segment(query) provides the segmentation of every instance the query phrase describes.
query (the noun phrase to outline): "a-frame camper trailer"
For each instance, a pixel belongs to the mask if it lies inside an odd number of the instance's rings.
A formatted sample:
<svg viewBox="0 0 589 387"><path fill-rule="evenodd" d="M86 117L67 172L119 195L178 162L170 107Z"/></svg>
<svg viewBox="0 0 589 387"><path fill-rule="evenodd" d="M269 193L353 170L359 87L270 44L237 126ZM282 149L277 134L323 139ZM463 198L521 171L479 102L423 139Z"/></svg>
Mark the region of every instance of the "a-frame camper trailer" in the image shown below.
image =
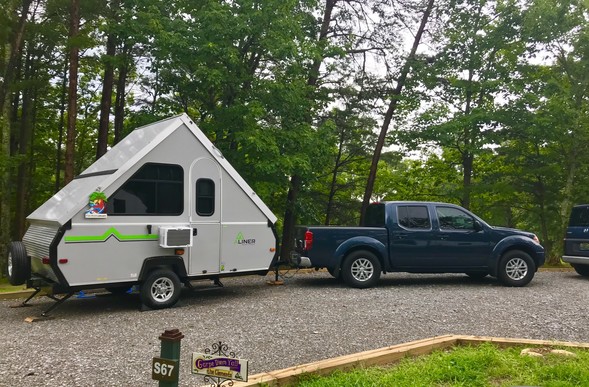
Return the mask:
<svg viewBox="0 0 589 387"><path fill-rule="evenodd" d="M174 305L179 297L182 284L199 279L211 279L217 281L222 277L249 274L267 274L277 259L276 217L188 116L180 115L136 129L46 202L28 216L29 228L21 241L11 243L9 257L9 280L14 285L26 283L31 288L51 287L54 294L65 294L65 298L83 289L104 288L113 292L124 291L137 284L143 304L151 308L164 308Z"/></svg>

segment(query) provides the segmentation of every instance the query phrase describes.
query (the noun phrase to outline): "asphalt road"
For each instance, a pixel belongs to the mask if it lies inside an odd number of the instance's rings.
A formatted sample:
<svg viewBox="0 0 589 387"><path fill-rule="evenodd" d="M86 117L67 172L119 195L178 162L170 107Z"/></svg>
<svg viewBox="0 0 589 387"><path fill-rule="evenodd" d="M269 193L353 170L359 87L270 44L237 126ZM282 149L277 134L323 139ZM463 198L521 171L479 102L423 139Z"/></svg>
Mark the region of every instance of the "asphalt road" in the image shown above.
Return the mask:
<svg viewBox="0 0 589 387"><path fill-rule="evenodd" d="M457 334L583 342L589 342L589 280L573 272L542 271L526 288L504 288L492 278L473 280L464 275L413 275L399 273L384 275L376 288L362 290L347 288L324 272L300 274L285 279L284 286L269 286L266 281L273 278L255 276L224 279L224 288L212 287L210 282L195 283L196 291L186 291L176 307L164 310L140 312L139 295L75 297L67 301L52 313L52 319L31 323L24 322L25 317L38 315L53 303L48 297L35 298L29 308L12 308L19 300L0 301L3 333L0 337L0 386L153 386L158 384L151 379L151 358L159 356L160 344L159 335L168 329L178 328L185 336L181 343L180 386L204 385L202 377L189 373L191 352L202 352L221 341L240 358L249 360L250 375L333 357L445 334Z"/></svg>

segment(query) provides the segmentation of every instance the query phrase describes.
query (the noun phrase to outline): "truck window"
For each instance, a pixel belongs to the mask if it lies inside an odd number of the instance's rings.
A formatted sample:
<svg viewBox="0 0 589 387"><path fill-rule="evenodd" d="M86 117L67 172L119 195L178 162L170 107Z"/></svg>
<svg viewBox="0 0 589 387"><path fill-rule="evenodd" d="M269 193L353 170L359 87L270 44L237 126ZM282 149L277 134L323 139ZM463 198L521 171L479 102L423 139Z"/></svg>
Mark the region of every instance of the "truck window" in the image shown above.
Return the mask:
<svg viewBox="0 0 589 387"><path fill-rule="evenodd" d="M398 206L397 210L398 220L399 225L405 228L410 229L431 229L431 224L427 206L415 205Z"/></svg>
<svg viewBox="0 0 589 387"><path fill-rule="evenodd" d="M571 214L569 222L569 227L585 227L589 226L589 206L578 206L573 208Z"/></svg>
<svg viewBox="0 0 589 387"><path fill-rule="evenodd" d="M215 185L212 179L201 178L196 181L196 211L199 216L209 216L213 215L215 207Z"/></svg>
<svg viewBox="0 0 589 387"><path fill-rule="evenodd" d="M110 215L180 215L183 211L183 169L178 165L148 163L143 166L108 199L106 205L106 212Z"/></svg>
<svg viewBox="0 0 589 387"><path fill-rule="evenodd" d="M464 212L458 209L450 207L443 207L437 206L436 210L439 222L440 229L447 230L474 230L474 220L471 216Z"/></svg>
<svg viewBox="0 0 589 387"><path fill-rule="evenodd" d="M364 227L385 227L385 205L382 203L376 203L368 206L364 223Z"/></svg>

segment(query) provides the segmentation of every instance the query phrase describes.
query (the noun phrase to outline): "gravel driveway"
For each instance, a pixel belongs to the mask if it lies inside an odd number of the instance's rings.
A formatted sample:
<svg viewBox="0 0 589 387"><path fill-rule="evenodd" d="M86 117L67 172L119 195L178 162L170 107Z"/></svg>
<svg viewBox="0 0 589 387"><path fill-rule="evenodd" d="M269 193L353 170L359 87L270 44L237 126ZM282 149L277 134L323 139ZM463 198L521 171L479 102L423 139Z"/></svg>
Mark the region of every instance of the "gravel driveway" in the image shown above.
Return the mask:
<svg viewBox="0 0 589 387"><path fill-rule="evenodd" d="M195 283L195 292L185 292L177 306L166 310L139 312L139 295L105 296L70 299L52 313L53 319L25 324L25 317L39 314L53 303L48 297L36 298L30 308L11 308L18 300L0 301L3 334L0 338L0 386L153 386L158 384L151 379L151 359L160 355L159 335L166 329L178 328L185 336L181 343L180 386L203 385L202 376L189 374L191 352L202 352L221 340L241 358L249 360L250 375L333 357L445 334L480 335L519 338L589 342L589 281L573 272L538 272L530 285L523 288L505 288L492 279L473 280L463 275L413 275L399 273L384 275L376 288L361 290L345 287L324 272L298 274L286 279L284 287L266 285L267 277L250 276L223 280L224 288L209 287L209 282Z"/></svg>

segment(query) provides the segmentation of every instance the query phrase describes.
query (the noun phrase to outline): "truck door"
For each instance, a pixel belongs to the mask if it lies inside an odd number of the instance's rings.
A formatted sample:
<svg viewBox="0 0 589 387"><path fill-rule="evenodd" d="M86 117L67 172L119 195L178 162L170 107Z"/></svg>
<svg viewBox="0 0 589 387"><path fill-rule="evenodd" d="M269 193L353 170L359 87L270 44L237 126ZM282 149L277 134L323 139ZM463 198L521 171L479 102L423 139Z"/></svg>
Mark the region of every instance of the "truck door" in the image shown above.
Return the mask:
<svg viewBox="0 0 589 387"><path fill-rule="evenodd" d="M446 266L455 269L465 268L471 270L478 267L485 268L487 265L487 260L491 252L491 244L488 234L483 230L476 227L475 218L468 213L458 208L440 205L436 205L436 212L439 228L437 232L436 250L440 260Z"/></svg>
<svg viewBox="0 0 589 387"><path fill-rule="evenodd" d="M440 268L440 263L433 252L432 245L434 241L432 220L428 208L427 204L409 204L396 206L389 215L393 218L391 233L390 246L393 265L399 269L412 270L420 270L425 267L432 269Z"/></svg>
<svg viewBox="0 0 589 387"><path fill-rule="evenodd" d="M220 201L221 183L221 173L220 168L216 162L208 157L195 160L190 169L189 198L190 221L193 237L193 244L189 252L189 262L188 267L189 275L202 275L218 273L220 269L220 233L221 205Z"/></svg>

